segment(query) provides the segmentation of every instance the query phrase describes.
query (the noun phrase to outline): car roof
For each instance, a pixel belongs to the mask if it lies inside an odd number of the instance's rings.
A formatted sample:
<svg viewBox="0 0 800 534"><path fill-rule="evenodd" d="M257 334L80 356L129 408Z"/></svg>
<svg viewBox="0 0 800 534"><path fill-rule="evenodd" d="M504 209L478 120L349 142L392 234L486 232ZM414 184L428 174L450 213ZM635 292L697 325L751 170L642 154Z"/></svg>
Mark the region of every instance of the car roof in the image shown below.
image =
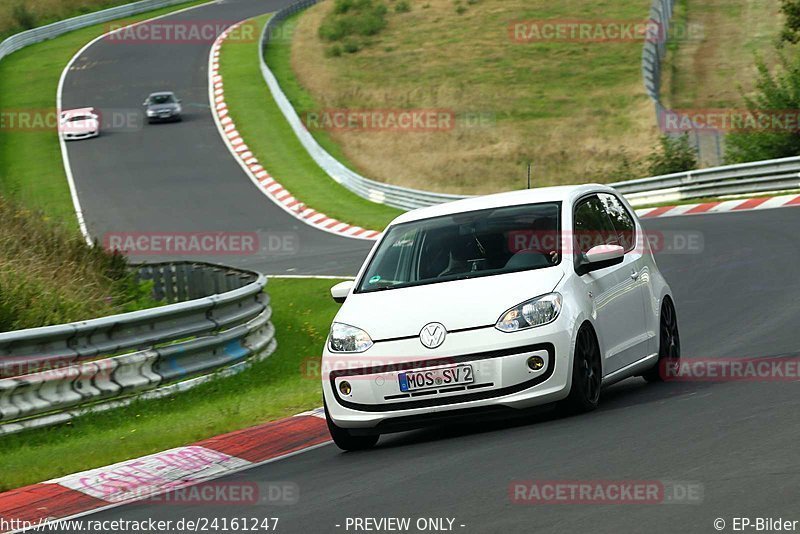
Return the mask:
<svg viewBox="0 0 800 534"><path fill-rule="evenodd" d="M604 192L617 193L612 188L599 184L557 186L513 191L474 197L436 205L410 211L399 216L391 224L396 224L465 212L508 206L550 202L560 202L570 205L581 196L593 192Z"/></svg>
<svg viewBox="0 0 800 534"><path fill-rule="evenodd" d="M158 92L150 93L149 97L158 96L174 96L174 92L170 91L162 91Z"/></svg>

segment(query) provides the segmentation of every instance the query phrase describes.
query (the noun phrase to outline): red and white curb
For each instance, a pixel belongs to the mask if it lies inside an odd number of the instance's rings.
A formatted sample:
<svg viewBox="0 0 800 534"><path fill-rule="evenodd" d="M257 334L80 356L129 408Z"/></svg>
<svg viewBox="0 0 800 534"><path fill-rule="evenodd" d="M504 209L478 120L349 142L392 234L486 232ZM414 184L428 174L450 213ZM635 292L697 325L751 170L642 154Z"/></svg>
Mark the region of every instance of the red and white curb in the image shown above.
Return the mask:
<svg viewBox="0 0 800 534"><path fill-rule="evenodd" d="M323 410L319 408L296 416L204 440L191 445L172 449L151 455L13 490L0 494L0 525L6 525L0 532L15 532L39 526L46 522L75 517L137 501L150 500L161 503L156 497L165 493L186 488L262 464L274 461L327 444L330 440Z"/></svg>
<svg viewBox="0 0 800 534"><path fill-rule="evenodd" d="M645 219L651 218L731 212L768 209L784 207L800 206L800 195L792 194L776 196L746 199L740 199L702 203L639 209L635 211L639 217Z"/></svg>
<svg viewBox="0 0 800 534"><path fill-rule="evenodd" d="M237 130L236 126L230 115L225 99L223 79L219 71L220 52L222 44L232 31L243 23L240 22L223 31L212 46L209 58L209 96L213 116L223 139L234 157L256 186L269 198L288 213L305 223L318 229L346 237L373 240L380 235L380 231L370 230L348 224L327 216L302 203L270 175L249 148Z"/></svg>

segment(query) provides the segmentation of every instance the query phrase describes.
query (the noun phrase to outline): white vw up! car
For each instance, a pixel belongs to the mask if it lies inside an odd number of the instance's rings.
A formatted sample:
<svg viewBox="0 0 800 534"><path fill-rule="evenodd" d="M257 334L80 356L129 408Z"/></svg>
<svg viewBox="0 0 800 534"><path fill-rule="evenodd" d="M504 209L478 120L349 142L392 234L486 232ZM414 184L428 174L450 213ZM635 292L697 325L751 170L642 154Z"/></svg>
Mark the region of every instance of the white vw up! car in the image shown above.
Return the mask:
<svg viewBox="0 0 800 534"><path fill-rule="evenodd" d="M636 374L655 381L679 364L680 344L674 304L669 287L659 271L640 223L629 205L615 190L599 184L519 191L473 198L408 212L393 220L371 251L354 282L344 282L332 288L332 296L343 304L333 323L323 356L323 390L328 424L335 443L345 451L375 446L380 434L441 422L450 418L556 402L572 412L592 411L598 404L601 387Z"/></svg>

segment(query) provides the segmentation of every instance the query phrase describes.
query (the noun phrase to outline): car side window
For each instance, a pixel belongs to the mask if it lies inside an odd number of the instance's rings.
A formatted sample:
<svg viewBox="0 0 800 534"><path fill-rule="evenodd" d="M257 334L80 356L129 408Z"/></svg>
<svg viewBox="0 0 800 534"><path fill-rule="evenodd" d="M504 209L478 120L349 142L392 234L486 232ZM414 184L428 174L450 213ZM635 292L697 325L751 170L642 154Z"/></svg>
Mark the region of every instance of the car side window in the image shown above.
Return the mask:
<svg viewBox="0 0 800 534"><path fill-rule="evenodd" d="M591 195L580 200L576 205L574 213L574 237L576 252L585 253L594 246L609 244L620 245L618 234L610 219L603 203L597 195Z"/></svg>
<svg viewBox="0 0 800 534"><path fill-rule="evenodd" d="M600 193L598 196L603 204L605 209L618 236L619 243L624 249L625 253L630 252L634 247L636 242L635 227L634 219L618 198L611 194Z"/></svg>

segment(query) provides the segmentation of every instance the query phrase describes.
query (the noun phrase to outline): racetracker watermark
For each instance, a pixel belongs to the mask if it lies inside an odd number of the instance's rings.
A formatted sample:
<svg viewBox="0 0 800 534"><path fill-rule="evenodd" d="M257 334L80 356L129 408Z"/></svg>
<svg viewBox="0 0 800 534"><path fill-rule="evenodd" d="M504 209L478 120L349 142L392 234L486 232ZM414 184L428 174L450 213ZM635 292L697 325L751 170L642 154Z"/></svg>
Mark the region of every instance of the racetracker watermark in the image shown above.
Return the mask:
<svg viewBox="0 0 800 534"><path fill-rule="evenodd" d="M284 481L272 482L250 482L246 481L234 482L214 481L186 487L180 487L166 493L151 495L146 488L133 498L146 498L146 504L165 505L198 506L213 506L226 505L239 506L248 505L252 506L271 505L293 505L298 503L300 498L300 489L296 483Z"/></svg>
<svg viewBox="0 0 800 534"><path fill-rule="evenodd" d="M61 114L54 108L26 108L0 110L0 131L19 132L44 132L57 131L63 134L78 134L88 129L112 129L116 131L139 131L143 125L143 113L140 109L124 108L84 108L76 110L63 110Z"/></svg>
<svg viewBox="0 0 800 534"><path fill-rule="evenodd" d="M509 23L508 30L510 39L516 43L559 42L607 43L620 42L644 42L663 43L667 41L701 41L705 36L704 26L699 24L675 24L668 28L653 20L586 19L533 19L529 20L516 20Z"/></svg>
<svg viewBox="0 0 800 534"><path fill-rule="evenodd" d="M429 356L380 356L366 357L356 354L339 354L321 360L319 356L306 358L302 360L300 367L300 373L303 378L316 380L327 378L332 374L336 376L346 376L348 380L377 380L380 384L380 379L396 381L396 373L405 371L422 369L433 370L457 364L456 360L450 357L442 357L431 360ZM496 365L497 360L487 360L481 363L483 371L488 372L489 366Z"/></svg>
<svg viewBox="0 0 800 534"><path fill-rule="evenodd" d="M681 254L698 254L704 251L704 236L702 232L694 231L658 231L650 230L639 233L624 231L620 232L587 230L570 232L560 232L541 230L519 230L509 232L507 236L507 247L511 253L537 253L542 254L554 251L564 254L582 253L595 246L611 244L621 244L629 251L642 254L648 250L658 253Z"/></svg>
<svg viewBox="0 0 800 534"><path fill-rule="evenodd" d="M665 362L660 365L660 373L663 379L667 381L700 382L791 382L800 381L800 358L744 358L740 359L726 358L712 358L682 359L677 366Z"/></svg>
<svg viewBox="0 0 800 534"><path fill-rule="evenodd" d="M753 132L776 133L800 133L800 110L795 109L779 110L759 110L710 108L708 109L688 109L662 110L659 114L658 120L660 129L666 133L707 132Z"/></svg>
<svg viewBox="0 0 800 534"><path fill-rule="evenodd" d="M299 248L299 235L292 232L230 232L220 231L218 232L109 232L103 236L103 245L106 250L132 256L159 255L245 256L262 254L277 255L295 255Z"/></svg>
<svg viewBox="0 0 800 534"><path fill-rule="evenodd" d="M258 26L255 21L248 21L234 27L236 21L216 20L190 21L162 19L141 24L136 24L129 20L116 21L106 24L105 31L108 35L104 38L110 43L121 44L211 44L225 31L230 28L226 42L251 43L257 42L259 35Z"/></svg>
<svg viewBox="0 0 800 534"><path fill-rule="evenodd" d="M444 132L453 130L456 126L456 113L452 110L440 109L326 109L324 110L307 112L303 114L303 122L307 129L312 130L343 131L362 131L366 132L387 131L426 132Z"/></svg>
<svg viewBox="0 0 800 534"><path fill-rule="evenodd" d="M508 490L510 499L513 504L540 505L566 504L581 505L635 504L642 505L675 504L699 504L703 502L704 494L704 485L694 481L630 480L536 480L534 481L511 481Z"/></svg>
<svg viewBox="0 0 800 534"><path fill-rule="evenodd" d="M0 364L0 378L21 377L32 375L37 375L37 380L52 381L71 379L78 382L110 378L116 366L110 359L102 359L84 363L75 358L61 358L28 356L26 357L13 357L4 359Z"/></svg>

